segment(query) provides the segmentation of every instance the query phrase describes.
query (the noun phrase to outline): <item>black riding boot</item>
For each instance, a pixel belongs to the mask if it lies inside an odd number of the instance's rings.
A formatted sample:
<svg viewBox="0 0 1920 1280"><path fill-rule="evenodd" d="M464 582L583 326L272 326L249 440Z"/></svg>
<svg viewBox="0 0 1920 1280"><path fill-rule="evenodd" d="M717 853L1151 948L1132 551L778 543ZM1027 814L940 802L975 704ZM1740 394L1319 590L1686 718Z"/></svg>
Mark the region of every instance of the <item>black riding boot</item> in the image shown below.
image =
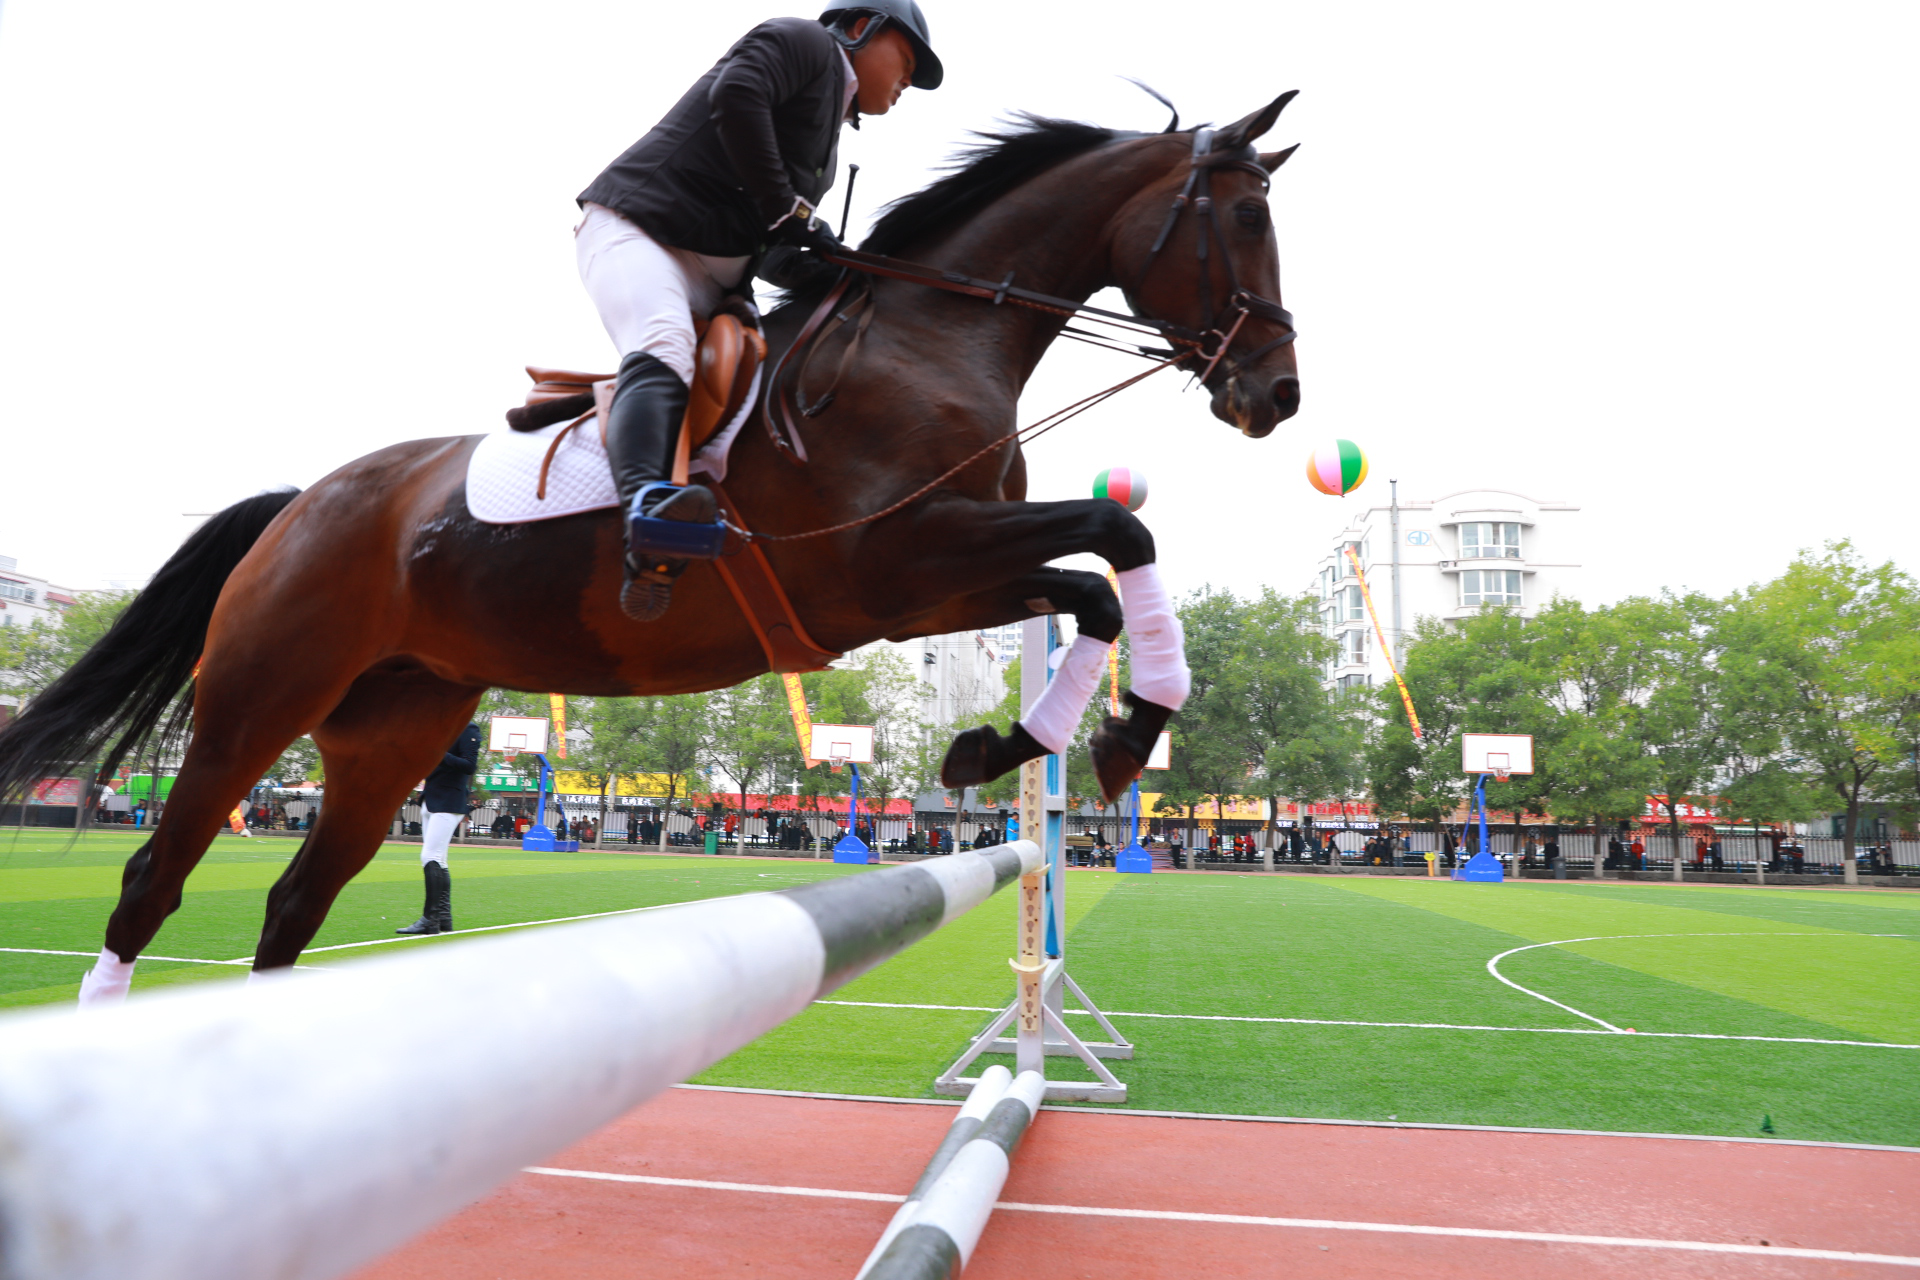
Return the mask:
<svg viewBox="0 0 1920 1280"><path fill-rule="evenodd" d="M395 931L402 935L430 935L452 931L450 896L450 873L446 866L434 861L423 864L425 896L422 916L412 924Z"/></svg>
<svg viewBox="0 0 1920 1280"><path fill-rule="evenodd" d="M635 351L622 359L606 425L606 445L617 491L630 521L639 516L709 524L717 518L713 492L698 484L647 496L645 509L635 510L635 500L647 485L668 481L689 396L688 387L675 372L651 354ZM628 554L620 605L625 616L646 622L661 617L670 605L673 581L687 568L687 560L652 555L639 560Z"/></svg>

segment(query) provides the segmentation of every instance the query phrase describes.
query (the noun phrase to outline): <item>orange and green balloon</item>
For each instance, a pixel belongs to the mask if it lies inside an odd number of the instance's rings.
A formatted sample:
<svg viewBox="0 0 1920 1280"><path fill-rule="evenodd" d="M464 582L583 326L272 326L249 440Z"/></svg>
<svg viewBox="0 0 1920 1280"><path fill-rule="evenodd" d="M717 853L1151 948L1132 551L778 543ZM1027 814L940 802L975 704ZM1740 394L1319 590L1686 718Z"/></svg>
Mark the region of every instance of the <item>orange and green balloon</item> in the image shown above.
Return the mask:
<svg viewBox="0 0 1920 1280"><path fill-rule="evenodd" d="M1124 467L1114 467L1101 471L1093 482L1093 494L1095 498L1108 498L1119 502L1131 512L1137 512L1145 503L1147 496L1147 483L1144 476L1136 470Z"/></svg>
<svg viewBox="0 0 1920 1280"><path fill-rule="evenodd" d="M1333 496L1342 496L1359 487L1368 475L1368 462L1360 447L1348 440L1340 439L1322 445L1314 450L1307 460L1306 473L1310 484L1318 491Z"/></svg>

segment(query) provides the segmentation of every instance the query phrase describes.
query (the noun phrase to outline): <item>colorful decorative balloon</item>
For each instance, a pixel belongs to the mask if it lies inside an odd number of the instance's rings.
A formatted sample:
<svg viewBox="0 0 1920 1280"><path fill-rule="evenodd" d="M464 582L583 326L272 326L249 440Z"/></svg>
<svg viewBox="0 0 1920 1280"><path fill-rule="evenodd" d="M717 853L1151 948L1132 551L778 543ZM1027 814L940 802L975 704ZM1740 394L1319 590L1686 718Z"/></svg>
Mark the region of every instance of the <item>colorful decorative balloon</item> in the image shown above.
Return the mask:
<svg viewBox="0 0 1920 1280"><path fill-rule="evenodd" d="M1137 512L1144 504L1147 498L1148 489L1145 477L1136 470L1123 467L1114 467L1102 471L1094 480L1093 496L1097 498L1110 498L1122 504L1131 512Z"/></svg>
<svg viewBox="0 0 1920 1280"><path fill-rule="evenodd" d="M1342 496L1353 491L1363 483L1368 473L1368 460L1358 445L1343 439L1324 444L1315 450L1307 459L1306 474L1310 484L1318 491L1334 496Z"/></svg>

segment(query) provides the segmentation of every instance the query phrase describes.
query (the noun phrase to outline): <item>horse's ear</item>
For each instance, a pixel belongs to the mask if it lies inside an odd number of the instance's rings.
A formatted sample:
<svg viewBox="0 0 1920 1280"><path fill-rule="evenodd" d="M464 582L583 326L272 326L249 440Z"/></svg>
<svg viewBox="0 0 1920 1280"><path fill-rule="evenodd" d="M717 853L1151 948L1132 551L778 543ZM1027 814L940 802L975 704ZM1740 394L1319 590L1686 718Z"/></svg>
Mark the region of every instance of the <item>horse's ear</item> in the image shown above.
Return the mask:
<svg viewBox="0 0 1920 1280"><path fill-rule="evenodd" d="M1268 173L1272 173L1280 167L1297 151L1300 144L1296 143L1292 146L1279 151L1258 153L1257 161Z"/></svg>
<svg viewBox="0 0 1920 1280"><path fill-rule="evenodd" d="M1299 90L1289 90L1264 107L1219 131L1215 139L1215 147L1220 150L1238 150L1266 133L1273 125L1284 108L1297 94Z"/></svg>

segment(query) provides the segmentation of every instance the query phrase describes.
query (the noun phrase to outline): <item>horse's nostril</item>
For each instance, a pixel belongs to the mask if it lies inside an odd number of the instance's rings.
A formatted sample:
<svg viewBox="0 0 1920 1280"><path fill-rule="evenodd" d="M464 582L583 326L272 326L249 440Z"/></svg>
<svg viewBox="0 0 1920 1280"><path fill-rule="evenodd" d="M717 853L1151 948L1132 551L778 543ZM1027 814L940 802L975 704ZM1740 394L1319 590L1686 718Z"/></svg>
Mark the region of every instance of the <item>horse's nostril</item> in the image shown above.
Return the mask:
<svg viewBox="0 0 1920 1280"><path fill-rule="evenodd" d="M1284 420L1294 415L1299 408L1300 396L1299 380L1296 376L1287 375L1275 379L1272 385L1271 394L1279 412L1280 419Z"/></svg>

